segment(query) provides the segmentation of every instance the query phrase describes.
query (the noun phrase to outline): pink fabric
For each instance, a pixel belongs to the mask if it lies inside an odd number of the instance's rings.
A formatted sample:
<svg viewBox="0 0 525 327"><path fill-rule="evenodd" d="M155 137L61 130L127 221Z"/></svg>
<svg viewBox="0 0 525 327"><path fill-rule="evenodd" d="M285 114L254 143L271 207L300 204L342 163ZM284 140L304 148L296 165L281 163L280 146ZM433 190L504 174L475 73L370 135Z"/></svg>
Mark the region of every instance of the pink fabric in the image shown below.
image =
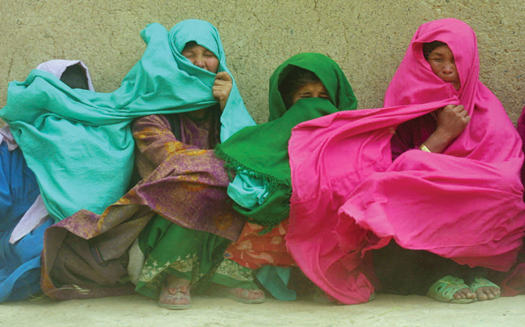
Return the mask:
<svg viewBox="0 0 525 327"><path fill-rule="evenodd" d="M522 147L523 152L525 153L525 141L524 143L525 138L525 106L522 110L522 114L520 116L518 120L516 129L522 140L522 142L524 142L523 146ZM523 184L525 185L525 166L523 166L521 172L521 179ZM525 194L524 196L524 201L525 199Z"/></svg>
<svg viewBox="0 0 525 327"><path fill-rule="evenodd" d="M370 269L363 259L367 250L385 246L392 238L404 248L426 250L471 266L482 266L505 272L511 268L521 247L525 221L525 205L522 200L523 187L520 181L520 169L523 162L522 143L500 102L479 80L479 64L475 34L468 25L455 19L444 19L423 24L415 34L385 96L385 108L342 112L303 123L294 128L289 146L293 193L291 200L290 226L286 240L289 250L299 266L309 278L331 296L343 303L352 304L366 302L374 291ZM472 119L463 132L442 154L429 153L418 150L408 150L392 162L390 140L398 125L442 107L448 104L463 104ZM422 55L422 44L435 40L447 43L454 54L462 86L459 92L435 75Z"/></svg>

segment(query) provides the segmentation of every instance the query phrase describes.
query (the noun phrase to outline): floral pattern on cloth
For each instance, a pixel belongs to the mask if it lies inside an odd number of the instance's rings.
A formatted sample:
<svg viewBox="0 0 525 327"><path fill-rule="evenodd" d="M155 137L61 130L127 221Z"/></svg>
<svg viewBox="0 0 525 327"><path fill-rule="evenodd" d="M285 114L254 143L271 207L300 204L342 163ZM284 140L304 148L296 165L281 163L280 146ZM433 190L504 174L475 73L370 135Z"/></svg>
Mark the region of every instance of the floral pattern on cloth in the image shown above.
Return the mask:
<svg viewBox="0 0 525 327"><path fill-rule="evenodd" d="M194 266L198 265L198 258L196 253L192 255L188 254L183 260L180 256L172 263L168 261L162 265L159 265L155 259L151 264L146 263L144 267L141 275L139 280L142 282L148 282L152 281L155 277L163 271L168 268L172 268L181 272L189 272L193 271Z"/></svg>
<svg viewBox="0 0 525 327"><path fill-rule="evenodd" d="M286 219L275 227L269 232L261 235L260 233L265 227L253 223L247 222L238 240L230 245L224 254L225 258L232 260L245 267L252 269L257 269L268 265L282 267L296 266L295 261L287 250L285 236L288 229L289 221L290 220Z"/></svg>
<svg viewBox="0 0 525 327"><path fill-rule="evenodd" d="M147 261L144 266L139 282L158 284L159 286L162 281L162 278L156 278L164 274L174 270L179 272L188 273L192 274L192 279L193 283L198 282L205 274L200 272L200 264L198 256L195 252L193 255L188 254L185 259L181 259L180 255L176 261L172 263L168 261L163 264L159 264L155 259L152 263Z"/></svg>
<svg viewBox="0 0 525 327"><path fill-rule="evenodd" d="M236 262L226 259L221 262L215 273L221 275L223 275L236 280L241 281L254 281L253 275L253 271L250 269L242 269Z"/></svg>

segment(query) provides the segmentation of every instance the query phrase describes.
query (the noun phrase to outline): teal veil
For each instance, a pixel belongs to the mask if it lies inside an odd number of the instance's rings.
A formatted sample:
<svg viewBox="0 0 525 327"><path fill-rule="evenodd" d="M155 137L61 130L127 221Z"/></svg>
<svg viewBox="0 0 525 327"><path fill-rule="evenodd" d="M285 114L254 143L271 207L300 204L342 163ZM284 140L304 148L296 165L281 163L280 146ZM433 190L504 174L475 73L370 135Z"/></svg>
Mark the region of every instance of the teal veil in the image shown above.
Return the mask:
<svg viewBox="0 0 525 327"><path fill-rule="evenodd" d="M37 177L45 205L53 219L57 221L66 218L82 208L101 214L105 208L119 199L127 190L134 163L134 142L129 124L135 118L147 115L189 112L212 106L218 102L211 95L215 74L193 65L180 53L187 42L194 41L212 51L220 61L219 70L228 72L224 52L218 31L208 22L197 20L187 20L178 24L169 32L160 24L150 24L140 33L147 46L141 59L124 78L120 87L112 93L102 93L70 88L53 75L44 71L32 70L24 82L11 82L8 87L7 104L0 112L0 118L8 122L29 166ZM245 107L234 80L233 86L226 106L221 116L221 141L225 140L241 128L255 124Z"/></svg>

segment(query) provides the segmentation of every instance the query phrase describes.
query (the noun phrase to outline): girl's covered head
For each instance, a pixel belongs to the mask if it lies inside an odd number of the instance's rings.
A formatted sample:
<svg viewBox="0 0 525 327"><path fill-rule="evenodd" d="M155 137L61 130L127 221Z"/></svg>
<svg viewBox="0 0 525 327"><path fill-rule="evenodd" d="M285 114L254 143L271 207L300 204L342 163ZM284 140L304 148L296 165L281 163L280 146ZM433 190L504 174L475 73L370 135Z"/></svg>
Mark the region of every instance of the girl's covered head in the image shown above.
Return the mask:
<svg viewBox="0 0 525 327"><path fill-rule="evenodd" d="M55 59L57 60L52 60L39 64L36 69L48 72L54 75L71 88L74 89L84 89L94 91L91 79L87 68L83 62L79 60L69 60Z"/></svg>
<svg viewBox="0 0 525 327"><path fill-rule="evenodd" d="M86 72L80 64L76 64L71 66L67 67L60 77L61 81L70 87L74 89L89 89L87 75L86 77Z"/></svg>
<svg viewBox="0 0 525 327"><path fill-rule="evenodd" d="M469 25L457 19L447 18L426 23L420 26L413 37L402 62L392 80L385 97L385 106L391 106L424 103L443 100L455 97L462 99L462 104L469 102L479 81L479 62L476 35Z"/></svg>
<svg viewBox="0 0 525 327"><path fill-rule="evenodd" d="M213 25L206 21L190 19L180 22L169 31L170 45L172 52L179 64L181 69L193 76L198 76L202 78L208 78L219 72L227 70L224 52L219 33ZM213 55L218 62L209 63L213 60ZM203 70L212 73L213 75L204 73Z"/></svg>
<svg viewBox="0 0 525 327"><path fill-rule="evenodd" d="M189 41L186 45L181 53L184 57L188 59L191 63L203 69L213 73L217 73L219 65L219 61L215 54L208 49L198 44L194 41Z"/></svg>
<svg viewBox="0 0 525 327"><path fill-rule="evenodd" d="M279 86L279 90L280 92L286 107L288 110L297 100L304 98L318 97L319 98L329 99L328 92L318 77L310 71L299 67L294 67L290 73L283 79Z"/></svg>
<svg viewBox="0 0 525 327"><path fill-rule="evenodd" d="M423 54L425 58L429 63L433 72L436 75L444 81L452 84L456 90L460 89L461 84L455 63L454 55L448 45L439 41L434 41L429 43L425 43L423 46Z"/></svg>
<svg viewBox="0 0 525 327"><path fill-rule="evenodd" d="M238 131L246 126L254 125L255 123L247 111L234 79L227 66L224 50L218 30L211 23L201 20L190 19L178 23L169 31L168 38L169 48L175 62L178 75L177 85L185 85L177 95L182 98L191 97L217 101L213 94L213 87L216 81L217 74L224 72L231 77L231 90L225 103L219 102L223 110L220 117L221 127L221 141L225 140ZM194 107L195 110L204 109L200 107ZM192 85L192 92L187 91ZM173 69L171 66L165 69Z"/></svg>
<svg viewBox="0 0 525 327"><path fill-rule="evenodd" d="M270 115L269 120L274 120L280 117L298 100L302 98L318 97L326 99L340 110L353 109L357 108L357 101L350 85L346 77L337 63L328 57L324 55L316 53L302 53L292 57L279 66L272 75L270 79L269 106Z"/></svg>

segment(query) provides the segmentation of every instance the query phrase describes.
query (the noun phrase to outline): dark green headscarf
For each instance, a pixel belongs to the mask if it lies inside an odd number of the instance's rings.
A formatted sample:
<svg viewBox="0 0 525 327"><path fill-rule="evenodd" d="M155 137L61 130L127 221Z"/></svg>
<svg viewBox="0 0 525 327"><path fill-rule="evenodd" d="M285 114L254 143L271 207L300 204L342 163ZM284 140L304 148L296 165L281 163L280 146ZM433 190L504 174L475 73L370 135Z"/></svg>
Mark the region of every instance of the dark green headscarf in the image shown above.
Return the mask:
<svg viewBox="0 0 525 327"><path fill-rule="evenodd" d="M269 194L263 204L250 211L234 203L235 210L244 215L252 222L271 228L289 216L289 201L291 194L291 177L288 153L288 142L291 136L291 131L297 124L343 110L352 110L357 108L357 101L348 80L336 62L324 55L315 53L304 53L293 56L277 68L270 78L269 105L269 122L261 125L246 127L235 134L223 143L217 146L216 155L225 160L227 168L237 172L244 171L264 181L269 187ZM279 90L280 84L295 66L312 72L321 80L329 95L330 100L315 98L303 99L296 102L288 111Z"/></svg>

